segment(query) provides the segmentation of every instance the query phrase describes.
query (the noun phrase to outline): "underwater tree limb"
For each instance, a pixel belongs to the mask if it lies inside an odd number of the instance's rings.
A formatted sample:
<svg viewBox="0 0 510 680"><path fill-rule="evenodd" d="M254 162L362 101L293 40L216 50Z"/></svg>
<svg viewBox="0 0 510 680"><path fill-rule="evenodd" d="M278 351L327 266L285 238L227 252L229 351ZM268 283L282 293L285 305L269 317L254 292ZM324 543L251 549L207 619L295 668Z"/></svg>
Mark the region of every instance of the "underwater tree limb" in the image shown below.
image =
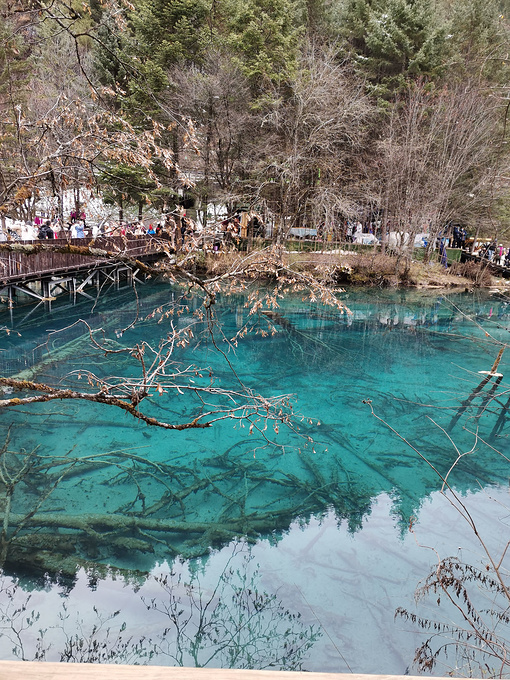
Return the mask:
<svg viewBox="0 0 510 680"><path fill-rule="evenodd" d="M41 512L28 516L11 513L9 519L9 525L16 525L22 521L25 527L54 528L77 530L86 532L104 530L130 531L138 529L148 531L182 533L204 533L213 530L217 533L221 533L229 538L237 532L244 532L246 528L246 518L230 519L221 523L193 522L130 516L118 514L108 514L88 513L81 515L76 515L48 512ZM260 516L249 518L250 528L254 531L263 531L268 529L268 519L274 519L273 515L266 517Z"/></svg>

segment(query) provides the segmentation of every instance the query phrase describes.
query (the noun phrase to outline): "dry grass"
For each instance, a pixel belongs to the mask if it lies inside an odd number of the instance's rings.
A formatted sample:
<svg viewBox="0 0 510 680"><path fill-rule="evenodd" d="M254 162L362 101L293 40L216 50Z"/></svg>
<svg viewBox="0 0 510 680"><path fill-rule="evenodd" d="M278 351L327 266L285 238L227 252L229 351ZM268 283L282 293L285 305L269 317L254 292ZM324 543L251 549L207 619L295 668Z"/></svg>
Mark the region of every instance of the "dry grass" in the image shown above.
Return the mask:
<svg viewBox="0 0 510 680"><path fill-rule="evenodd" d="M488 271L475 263L454 263L447 270L438 263L409 262L395 256L372 251L360 253L338 251L329 253L313 252L294 252L281 254L282 264L291 269L312 274L321 282L334 285L341 284L386 287L406 286L417 287L462 287L466 288L479 287L491 287L494 283L494 279ZM208 275L219 275L230 271L246 257L246 253L234 252L209 253L197 268ZM269 280L275 274L268 253L254 251L251 256L254 268L250 277L263 280L266 275Z"/></svg>
<svg viewBox="0 0 510 680"><path fill-rule="evenodd" d="M454 263L451 268L452 272L467 279L472 282L478 287L490 287L493 283L493 277L487 268L483 263L481 263L470 261L463 263Z"/></svg>

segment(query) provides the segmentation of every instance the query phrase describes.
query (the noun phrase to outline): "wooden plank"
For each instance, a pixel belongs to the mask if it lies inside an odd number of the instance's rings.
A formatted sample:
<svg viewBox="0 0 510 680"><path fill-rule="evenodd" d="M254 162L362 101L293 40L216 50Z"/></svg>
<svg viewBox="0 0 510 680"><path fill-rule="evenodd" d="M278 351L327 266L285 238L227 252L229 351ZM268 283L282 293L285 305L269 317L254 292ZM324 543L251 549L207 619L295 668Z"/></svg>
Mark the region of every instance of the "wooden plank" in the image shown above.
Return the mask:
<svg viewBox="0 0 510 680"><path fill-rule="evenodd" d="M349 674L255 670L234 670L203 668L191 668L152 666L127 666L117 665L6 661L0 661L0 680L67 680L71 678L79 680L424 680L418 676L365 675L359 674Z"/></svg>

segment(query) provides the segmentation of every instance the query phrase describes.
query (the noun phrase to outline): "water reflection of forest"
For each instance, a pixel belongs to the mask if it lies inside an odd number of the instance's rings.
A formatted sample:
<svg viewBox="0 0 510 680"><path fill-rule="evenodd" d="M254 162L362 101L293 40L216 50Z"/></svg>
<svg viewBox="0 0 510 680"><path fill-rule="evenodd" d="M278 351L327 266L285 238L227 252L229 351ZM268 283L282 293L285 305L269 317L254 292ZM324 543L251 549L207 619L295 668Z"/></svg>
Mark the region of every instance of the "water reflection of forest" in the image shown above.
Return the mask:
<svg viewBox="0 0 510 680"><path fill-rule="evenodd" d="M439 483L434 471L382 423L372 418L364 399L369 395L385 419L407 434L436 468L446 474L455 459L455 450L445 433L452 422L452 435L464 450L471 445L473 426L486 433L493 449L479 445L475 455L465 456L457 464L453 483L462 490L499 482L508 473L497 449L503 438L508 404L504 382L492 383L465 407L466 397L481 383L476 371L492 366L495 345L485 342L484 331L465 315L503 334L510 312L505 301L467 299L462 311L441 299L382 299L347 299L352 314L340 314L292 298L278 309L249 319L252 329L232 354L239 362L240 375L259 389L294 391L301 395L302 411L313 416L296 422L298 427L268 441L224 421L211 430L170 439L162 433L116 421L111 412L79 407L12 415L12 441L3 453L2 486L12 488L8 533L3 538L6 566L15 573L29 571L73 574L77 566L112 565L146 572L157 561L203 556L240 535L252 543L265 536L276 542L292 523L332 513L353 532L360 530L376 496L385 491L393 497L395 513L403 528ZM69 362L88 360L83 337L72 324L71 310L55 311L52 323L71 327L48 348L48 325L45 319L22 330L22 352L7 340L2 360L5 368L58 376L69 369ZM217 303L222 331L228 339L249 320L242 297ZM132 302L109 311L99 308L86 318L113 333L133 318ZM457 375L446 385L445 367L461 355L467 361L480 360L459 390ZM141 319L161 300L162 290L147 291L138 306ZM214 356L203 336L193 348L195 362ZM138 333L156 332L157 324L144 320ZM225 381L229 372L220 361L213 369ZM434 416L445 428L435 427L427 416L435 403ZM441 400L432 392L441 378ZM269 338L257 331L269 328Z"/></svg>

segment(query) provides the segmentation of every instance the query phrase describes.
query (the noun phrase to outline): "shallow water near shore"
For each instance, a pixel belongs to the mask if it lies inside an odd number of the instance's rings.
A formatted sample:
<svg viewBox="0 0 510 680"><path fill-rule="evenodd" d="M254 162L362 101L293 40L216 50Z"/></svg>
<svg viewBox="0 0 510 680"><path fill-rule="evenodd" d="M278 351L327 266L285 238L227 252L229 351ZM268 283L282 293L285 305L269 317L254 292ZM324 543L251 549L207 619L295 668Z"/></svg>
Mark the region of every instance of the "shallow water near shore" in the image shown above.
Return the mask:
<svg viewBox="0 0 510 680"><path fill-rule="evenodd" d="M101 515L160 520L164 526L186 522L193 530L142 529L85 536L70 528L38 530L32 562L7 562L4 580L4 619L10 578L19 578L22 586L13 596L18 603L30 593L30 608L40 612L40 620L26 632L26 659L36 654L38 629L48 629L44 639L56 638L44 658L59 660L58 645L80 630L92 630L100 616L103 630L119 630L145 642L113 658L113 643L105 646L103 661L229 665L236 667L263 667L269 641L255 652L253 640L269 629L275 667L290 668L295 660L306 670L369 673L403 673L411 667L415 647L423 639L402 619L393 620L396 607L414 608L413 592L437 558L455 554L480 562L480 550L465 523L439 492L444 475L473 511L495 552L506 543L500 521L505 512L508 477L508 439L506 379L510 358L504 351L497 370L504 377L475 392L509 336L510 306L505 299L484 293L447 296L428 293L348 290L342 297L350 312L343 314L291 295L272 316L261 316L253 330L233 347L227 343L250 319L242 294L217 299L215 343L225 354L218 353L203 323L192 321L195 304L164 284L150 284L133 294L128 288L75 306L58 299L50 312L23 306L1 320L10 331L1 339L2 374L76 385L78 372L90 370L101 376L135 375L133 366L122 353L109 358L93 350L83 319L116 349L149 339L155 344L168 333L170 320L161 315L171 301L181 309L175 325L195 324L192 345L176 351L176 361L199 367L196 385L212 376L224 388L237 389L239 381L265 396L291 394L297 429L258 431L226 418L208 429L169 432L147 426L110 407L75 401L32 405L0 414L6 429L10 425L10 451L38 451L38 456L80 458L86 463L64 477L36 512L62 516ZM198 651L191 643L176 642L169 601L193 616L199 591L216 606L213 622L226 640L230 626L235 654L219 649L219 633ZM145 412L176 423L191 419L197 405L191 392L151 397ZM14 497L16 513L27 514L39 501L42 481L34 476ZM251 618L252 641L233 636L243 612L265 613ZM241 592L261 595L264 607L242 598ZM12 657L12 643L0 640L2 658ZM93 565L118 568L110 574L94 571ZM72 560L83 565L70 574ZM451 469L459 454L472 450Z"/></svg>

